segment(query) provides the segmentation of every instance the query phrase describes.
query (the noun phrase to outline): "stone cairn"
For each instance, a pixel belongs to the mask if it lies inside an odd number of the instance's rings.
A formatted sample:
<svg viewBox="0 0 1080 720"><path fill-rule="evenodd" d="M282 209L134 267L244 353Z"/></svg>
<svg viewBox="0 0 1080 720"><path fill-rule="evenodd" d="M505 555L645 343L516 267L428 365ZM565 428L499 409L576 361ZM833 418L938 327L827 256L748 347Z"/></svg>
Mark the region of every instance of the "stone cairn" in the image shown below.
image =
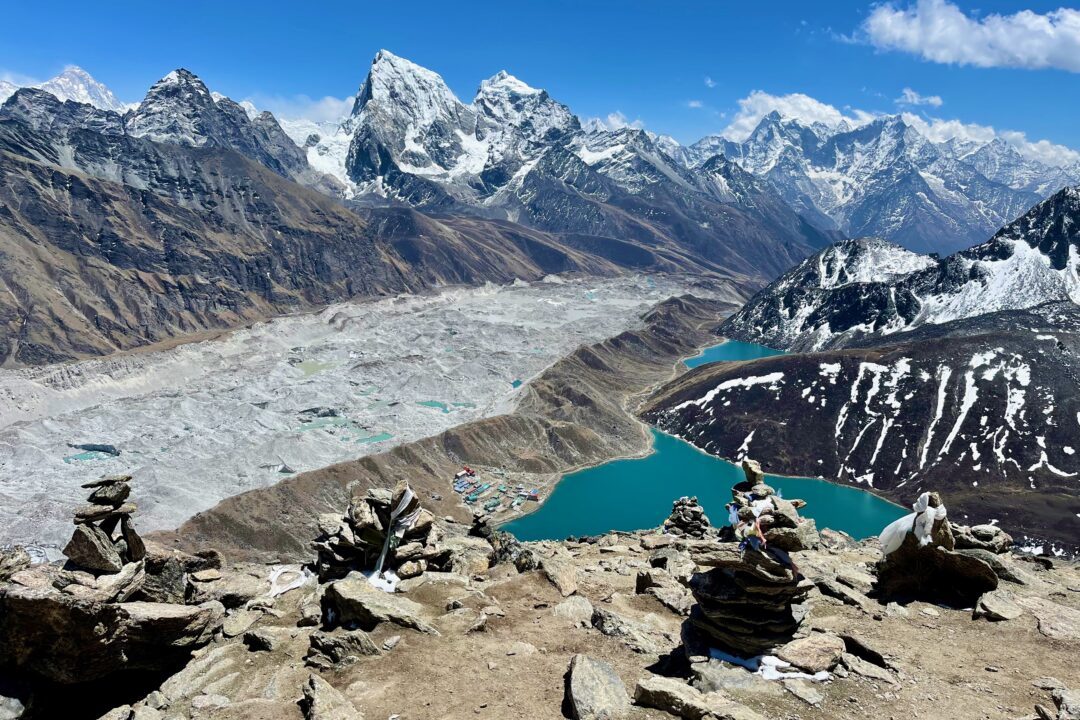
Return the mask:
<svg viewBox="0 0 1080 720"><path fill-rule="evenodd" d="M665 521L663 525L663 531L667 534L688 536L698 538L702 538L708 533L710 526L709 518L705 515L704 510L699 503L697 497L688 497L684 496L674 501L671 514Z"/></svg>
<svg viewBox="0 0 1080 720"><path fill-rule="evenodd" d="M733 486L732 495L739 526L746 528L760 527L766 545L790 552L814 549L820 542L815 523L813 519L800 517L798 510L806 506L805 501L798 499L786 500L776 494L775 490L764 482L764 475L757 461L746 459L742 464L745 480Z"/></svg>
<svg viewBox="0 0 1080 720"><path fill-rule="evenodd" d="M733 488L734 509L739 521L735 542L702 542L690 544L689 550L697 566L710 569L692 575L689 585L696 603L691 610L689 628L693 638L687 647L717 647L741 656L753 656L767 652L791 640L806 614L805 600L814 583L802 577L786 551L803 549L817 543L813 521L799 517L797 508L806 506L804 501L784 501L766 484L758 462L747 460L742 464L747 479ZM765 544L754 534L759 526L763 532Z"/></svg>
<svg viewBox="0 0 1080 720"><path fill-rule="evenodd" d="M87 504L76 510L74 521L76 525L71 539L62 552L75 566L97 573L119 573L127 564L142 561L146 554L145 545L135 529L131 519L137 505L127 501L130 491L131 475L114 475L83 484L83 488L92 489Z"/></svg>
<svg viewBox="0 0 1080 720"><path fill-rule="evenodd" d="M354 570L371 570L375 568L391 528L391 511L398 507L408 490L407 483L401 482L392 490L381 488L370 488L363 497L353 498L344 517L333 513L321 515L319 519L320 534L312 544L317 552L316 571L321 581L341 579ZM415 520L405 527L400 537L392 537L383 570L392 570L402 579L414 577L438 566L440 561L438 544L442 536L435 524L433 514L420 507L418 498L414 497L398 518L404 518L416 514Z"/></svg>

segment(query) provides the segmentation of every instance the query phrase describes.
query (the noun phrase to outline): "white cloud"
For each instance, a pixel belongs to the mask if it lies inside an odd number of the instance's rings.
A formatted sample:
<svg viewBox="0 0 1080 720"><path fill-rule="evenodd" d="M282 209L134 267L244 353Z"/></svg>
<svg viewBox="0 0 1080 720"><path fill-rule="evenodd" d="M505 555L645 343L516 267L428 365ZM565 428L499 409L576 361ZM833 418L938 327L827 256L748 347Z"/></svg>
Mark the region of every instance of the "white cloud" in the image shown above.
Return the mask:
<svg viewBox="0 0 1080 720"><path fill-rule="evenodd" d="M0 80L19 87L29 87L39 85L42 81L17 72L0 69Z"/></svg>
<svg viewBox="0 0 1080 720"><path fill-rule="evenodd" d="M699 109L703 107L703 102L699 100L690 100L686 102L688 108L695 109Z"/></svg>
<svg viewBox="0 0 1080 720"><path fill-rule="evenodd" d="M763 117L773 111L777 111L782 117L795 119L805 124L821 123L833 127L845 122L852 125L860 125L873 120L876 114L855 110L846 115L835 107L801 93L776 96L756 89L748 96L738 101L739 109L730 123L720 135L737 142L745 140L757 126Z"/></svg>
<svg viewBox="0 0 1080 720"><path fill-rule="evenodd" d="M616 130L629 127L629 128L640 129L644 128L644 122L639 119L630 120L620 111L616 111L603 118L595 117L589 118L583 122L587 129L597 129Z"/></svg>
<svg viewBox="0 0 1080 720"><path fill-rule="evenodd" d="M1080 9L1061 8L1042 14L1026 9L1010 15L991 14L981 18L970 17L949 0L918 0L915 5L902 9L891 3L876 6L861 27L869 43L881 49L909 52L932 62L982 67L1051 68L1080 72Z"/></svg>
<svg viewBox="0 0 1080 720"><path fill-rule="evenodd" d="M705 86L709 88L714 88L718 84L709 76L704 76L704 82Z"/></svg>
<svg viewBox="0 0 1080 720"><path fill-rule="evenodd" d="M320 99L314 99L304 95L297 95L289 97L280 96L255 95L244 99L262 110L270 110L276 117L291 120L305 119L315 122L336 122L344 119L351 111L354 101L352 97L342 98L327 96Z"/></svg>
<svg viewBox="0 0 1080 720"><path fill-rule="evenodd" d="M935 95L925 96L906 86L900 96L894 102L898 105L916 106L923 105L928 105L934 107L941 107L943 103L942 97Z"/></svg>

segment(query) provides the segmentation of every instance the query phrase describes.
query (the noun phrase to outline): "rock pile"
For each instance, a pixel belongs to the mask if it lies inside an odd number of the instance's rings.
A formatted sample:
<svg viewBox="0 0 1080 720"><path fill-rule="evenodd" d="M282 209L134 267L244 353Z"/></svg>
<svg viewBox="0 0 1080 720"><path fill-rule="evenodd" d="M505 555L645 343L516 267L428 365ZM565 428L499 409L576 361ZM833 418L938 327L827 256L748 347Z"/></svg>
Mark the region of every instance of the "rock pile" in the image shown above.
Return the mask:
<svg viewBox="0 0 1080 720"><path fill-rule="evenodd" d="M693 574L689 582L695 603L690 613L690 626L698 640L692 644L723 648L738 655L758 655L790 641L806 614L803 602L814 584L800 575L787 552L805 550L818 546L819 542L814 520L799 517L798 508L806 507L802 500L785 500L766 484L759 464L752 460L743 460L745 479L732 488L733 503L728 509L735 523L735 542L700 542L686 543L695 564L710 570Z"/></svg>
<svg viewBox="0 0 1080 720"><path fill-rule="evenodd" d="M750 656L765 653L790 640L806 615L807 609L803 603L814 584L801 576L792 563L783 561L772 553L747 544L743 549L732 543L701 543L690 547L691 556L698 565L712 569L692 575L690 587L696 604L690 611L690 624L708 647L723 648L737 655Z"/></svg>
<svg viewBox="0 0 1080 720"><path fill-rule="evenodd" d="M733 486L732 495L739 526L752 530L754 534L759 530L767 545L791 552L816 548L820 542L814 519L800 517L798 511L807 504L802 500L786 500L779 496L774 489L764 482L764 475L757 461L746 459L742 464L746 480Z"/></svg>
<svg viewBox="0 0 1080 720"><path fill-rule="evenodd" d="M956 526L967 548L958 550L952 524L946 519L942 500L937 492L927 493L925 509L917 502L915 506L916 512L896 522L911 525L902 529L904 533L902 542L878 563L875 588L882 597L902 599L923 599L963 606L972 606L981 595L997 589L999 579L994 567L1000 563L995 560L995 554L981 546L1008 548L1012 540L1005 534L982 529L976 534L973 528ZM936 513L925 538L920 539L921 517L927 513ZM971 547L976 541L980 546Z"/></svg>
<svg viewBox="0 0 1080 720"><path fill-rule="evenodd" d="M76 510L74 521L76 525L73 536L62 552L74 565L87 570L100 573L119 573L126 564L141 561L146 555L145 545L137 533L131 520L131 515L136 509L135 503L127 502L130 491L131 475L114 475L83 484L83 488L93 489L88 499L88 504ZM115 536L118 525L120 533Z"/></svg>
<svg viewBox="0 0 1080 720"><path fill-rule="evenodd" d="M690 497L682 496L674 502L670 516L664 522L663 527L664 533L700 538L706 535L710 527L710 522L699 503L697 497Z"/></svg>
<svg viewBox="0 0 1080 720"><path fill-rule="evenodd" d="M313 544L317 552L316 571L321 581L340 579L355 570L361 571L374 569L386 543L387 535L393 531L383 569L392 570L402 579L418 576L430 568L441 564L439 544L442 534L432 513L421 507L418 500L405 483L399 483L392 491L384 488L369 488L364 496L353 499L345 515L325 514L319 517L320 534ZM393 512L404 502L404 506L392 521Z"/></svg>

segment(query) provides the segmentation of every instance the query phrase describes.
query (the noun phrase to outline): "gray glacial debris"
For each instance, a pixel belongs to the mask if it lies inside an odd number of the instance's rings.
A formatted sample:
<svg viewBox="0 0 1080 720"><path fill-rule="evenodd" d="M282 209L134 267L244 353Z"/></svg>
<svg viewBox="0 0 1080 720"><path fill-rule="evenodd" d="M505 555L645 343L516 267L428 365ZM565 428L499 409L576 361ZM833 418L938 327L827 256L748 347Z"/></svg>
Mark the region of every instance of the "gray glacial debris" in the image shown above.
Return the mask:
<svg viewBox="0 0 1080 720"><path fill-rule="evenodd" d="M105 474L138 471L139 529L146 532L175 526L226 497L277 482L281 466L298 472L376 452L438 433L454 425L511 410L523 391L510 385L513 378L529 379L582 343L598 341L640 324L639 314L658 301L689 289L680 281L657 276L650 281L627 277L446 290L437 294L333 305L322 312L281 318L211 340L169 349L32 369L0 369L0 460L6 471L0 479L0 493L11 499L0 507L0 542L48 548L53 560L70 536L70 512L82 499L77 490L90 468ZM121 456L64 462L71 437L94 437L106 426ZM416 404L428 400L468 402L446 413ZM313 417L301 424L300 410L332 407L339 416ZM347 393L341 394L343 373L354 379ZM261 402L272 395L275 399L261 408L245 401Z"/></svg>

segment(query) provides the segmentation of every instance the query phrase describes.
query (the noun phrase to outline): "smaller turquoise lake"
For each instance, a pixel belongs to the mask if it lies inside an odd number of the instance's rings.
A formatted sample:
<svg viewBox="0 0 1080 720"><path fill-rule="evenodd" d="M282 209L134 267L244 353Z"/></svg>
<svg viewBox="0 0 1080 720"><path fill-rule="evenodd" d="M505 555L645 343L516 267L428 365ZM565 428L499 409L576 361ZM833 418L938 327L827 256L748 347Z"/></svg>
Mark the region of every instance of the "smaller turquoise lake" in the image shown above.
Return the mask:
<svg viewBox="0 0 1080 720"><path fill-rule="evenodd" d="M570 536L598 535L613 530L628 531L658 527L670 513L673 501L682 496L697 496L714 525L726 524L725 505L731 501L731 487L745 477L740 467L703 452L679 439L653 429L653 453L644 458L618 460L566 475L540 508L501 527L521 540L560 540ZM887 525L908 511L858 488L810 478L792 478L767 475L767 482L788 499L801 498L808 504L799 514L816 519L818 527L842 530L860 539L876 535ZM744 360L783 354L765 347L726 341L685 362L689 367L720 360Z"/></svg>
<svg viewBox="0 0 1080 720"><path fill-rule="evenodd" d="M688 368L694 368L706 364L719 361L744 361L785 354L783 352L755 344L736 341L727 341L721 344L707 348L699 355L687 359L683 362Z"/></svg>

